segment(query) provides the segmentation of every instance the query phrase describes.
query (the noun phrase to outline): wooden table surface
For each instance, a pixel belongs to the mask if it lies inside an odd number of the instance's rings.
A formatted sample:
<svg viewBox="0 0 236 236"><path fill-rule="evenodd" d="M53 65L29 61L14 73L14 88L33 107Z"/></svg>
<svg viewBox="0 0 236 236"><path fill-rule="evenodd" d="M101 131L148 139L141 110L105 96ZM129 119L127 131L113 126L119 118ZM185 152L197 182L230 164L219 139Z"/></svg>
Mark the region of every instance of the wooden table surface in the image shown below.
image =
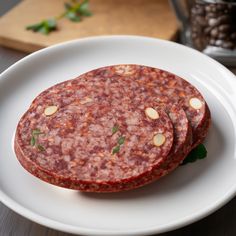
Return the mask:
<svg viewBox="0 0 236 236"><path fill-rule="evenodd" d="M219 210L206 218L183 228L170 232L159 235L161 236L204 236L236 236L236 197ZM9 209L0 202L0 236L72 236L72 235L53 230L30 221L15 213ZM0 47L0 73L15 62L27 55L27 54L2 47ZM0 15L10 9L19 0L0 0ZM236 74L236 69L232 69L235 74Z"/></svg>
<svg viewBox="0 0 236 236"><path fill-rule="evenodd" d="M82 20L79 24L73 23L66 19L61 19L58 23L59 30L50 34L50 38L40 34L35 34L30 31L25 30L25 26L29 25L59 14L64 11L64 2L69 0L25 0L17 5L13 10L9 12L0 19L0 40L1 44L16 49L27 52L31 52L58 43L84 37L103 35L109 35L124 34L150 36L168 40L176 38L177 28L177 22L173 12L171 11L167 0L149 0L147 5L145 0L119 0L118 2L113 0L90 0L90 8L93 16Z"/></svg>

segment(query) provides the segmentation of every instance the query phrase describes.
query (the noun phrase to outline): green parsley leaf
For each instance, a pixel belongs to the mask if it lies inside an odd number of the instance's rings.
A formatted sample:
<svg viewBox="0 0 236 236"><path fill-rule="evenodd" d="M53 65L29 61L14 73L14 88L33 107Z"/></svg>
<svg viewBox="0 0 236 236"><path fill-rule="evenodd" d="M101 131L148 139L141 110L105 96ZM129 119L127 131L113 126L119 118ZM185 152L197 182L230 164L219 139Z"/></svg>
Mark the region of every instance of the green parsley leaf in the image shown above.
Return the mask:
<svg viewBox="0 0 236 236"><path fill-rule="evenodd" d="M121 136L118 140L118 144L120 145L124 144L125 139L124 135L123 137Z"/></svg>
<svg viewBox="0 0 236 236"><path fill-rule="evenodd" d="M42 26L42 23L38 23L36 24L30 25L26 27L27 30L31 30L35 32L39 30Z"/></svg>
<svg viewBox="0 0 236 236"><path fill-rule="evenodd" d="M54 19L49 19L45 22L49 28L51 28L55 29L57 26L56 20Z"/></svg>
<svg viewBox="0 0 236 236"><path fill-rule="evenodd" d="M112 128L112 135L116 133L119 129L119 127L120 126L116 125Z"/></svg>
<svg viewBox="0 0 236 236"><path fill-rule="evenodd" d="M57 28L57 24L55 19L47 19L35 24L27 26L26 29L28 30L32 30L34 32L39 32L46 35L50 33L52 31L56 30Z"/></svg>
<svg viewBox="0 0 236 236"><path fill-rule="evenodd" d="M120 146L119 145L115 147L114 147L112 151L112 154L118 153L120 150Z"/></svg>
<svg viewBox="0 0 236 236"><path fill-rule="evenodd" d="M88 0L84 0L81 4L80 6L80 10L87 10L89 6L89 4Z"/></svg>
<svg viewBox="0 0 236 236"><path fill-rule="evenodd" d="M126 137L123 136L119 137L119 138L117 142L118 143L117 146L114 147L112 151L112 154L118 153L120 150L122 144L124 144L125 138Z"/></svg>
<svg viewBox="0 0 236 236"><path fill-rule="evenodd" d="M43 146L38 144L37 143L38 136L41 134L42 134L44 133L39 130L39 129L36 129L32 130L32 136L30 141L30 145L33 146L35 146L35 144L40 151L44 151L45 150Z"/></svg>
<svg viewBox="0 0 236 236"><path fill-rule="evenodd" d="M32 136L30 141L30 145L33 146L35 146L36 140L34 136Z"/></svg>
<svg viewBox="0 0 236 236"><path fill-rule="evenodd" d="M38 23L27 26L26 27L27 30L30 30L34 32L38 32L47 35L53 31L57 30L57 20L59 20L65 17L69 19L70 21L75 22L79 22L81 21L83 17L91 16L92 14L89 10L89 1L87 0L79 1L81 0L70 0L70 2L68 3L64 3L65 11L51 19L47 19L42 21Z"/></svg>
<svg viewBox="0 0 236 236"><path fill-rule="evenodd" d="M204 145L203 144L199 144L197 147L192 150L184 160L181 165L184 165L188 163L192 163L198 160L198 159L202 159L206 158L207 154L207 151Z"/></svg>
<svg viewBox="0 0 236 236"><path fill-rule="evenodd" d="M85 0L80 3L80 1L72 1L72 4L68 3L65 3L65 7L66 11L64 14L64 16L68 18L70 20L74 22L78 22L82 20L82 16L90 16L92 15L88 8L89 4L88 5L88 0Z"/></svg>
<svg viewBox="0 0 236 236"><path fill-rule="evenodd" d="M48 27L42 27L37 31L45 35L49 34L49 30Z"/></svg>
<svg viewBox="0 0 236 236"><path fill-rule="evenodd" d="M67 18L74 22L78 22L81 21L81 17L76 14L76 12L69 11L66 15Z"/></svg>
<svg viewBox="0 0 236 236"><path fill-rule="evenodd" d="M88 8L89 6L88 0L84 0L81 4L79 10L80 14L84 16L91 16L92 14L89 10Z"/></svg>

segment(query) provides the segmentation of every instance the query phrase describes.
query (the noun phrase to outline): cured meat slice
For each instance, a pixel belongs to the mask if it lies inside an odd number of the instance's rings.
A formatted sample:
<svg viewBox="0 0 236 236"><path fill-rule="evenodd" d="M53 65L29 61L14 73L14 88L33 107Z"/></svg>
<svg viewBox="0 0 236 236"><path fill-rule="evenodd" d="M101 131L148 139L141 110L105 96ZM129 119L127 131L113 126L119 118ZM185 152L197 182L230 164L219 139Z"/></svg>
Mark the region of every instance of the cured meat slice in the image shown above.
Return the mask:
<svg viewBox="0 0 236 236"><path fill-rule="evenodd" d="M113 67L113 70L109 70L109 72L123 76L127 76L133 80L132 86L135 87L135 91L142 90L146 93L148 92L152 97L156 95L156 99L160 102L168 105L173 104L179 104L179 107L183 107L184 110L191 124L193 133L193 142L192 146L193 148L199 144L199 143L203 142L207 134L210 123L210 111L207 104L199 91L192 85L185 80L176 75L166 71L155 68L145 66L135 65L119 65ZM104 70L102 67L100 73Z"/></svg>
<svg viewBox="0 0 236 236"><path fill-rule="evenodd" d="M16 130L15 143L15 150L17 157L24 168L34 175L47 182L63 187L91 192L113 192L127 190L142 186L157 179L175 169L182 161L192 147L203 141L207 133L210 122L210 112L205 101L196 88L181 78L168 72L149 67L136 65L117 65L97 69L86 73L75 79L58 84L46 90L36 97L28 110L21 119Z"/></svg>
<svg viewBox="0 0 236 236"><path fill-rule="evenodd" d="M150 183L157 180L171 172L179 166L185 158L186 156L192 148L191 146L192 142L192 130L191 126L183 109L175 105L169 107L165 107L173 124L174 132L174 140L173 144L172 149L168 155L168 158L157 168L153 169L153 171L139 179L139 181L136 181L136 187L141 186L145 183Z"/></svg>
<svg viewBox="0 0 236 236"><path fill-rule="evenodd" d="M138 65L117 65L113 66L103 67L89 72L80 76L81 83L79 83L75 80L67 87L68 91L61 91L59 86L56 88L60 90L58 94L60 98L61 92L68 97L63 103L68 103L75 98L74 93L88 94L83 81L86 81L86 86L93 86L99 89L97 95L97 99L101 99L109 93L113 93L114 102L116 96L120 99L117 95L118 92L124 96L124 99L131 99L132 101L137 103L142 102L143 98L148 96L156 99L160 104L163 103L167 105L177 104L184 109L191 124L193 133L193 141L192 148L203 142L208 132L211 118L210 111L207 104L199 91L192 85L178 76L166 71L150 67ZM77 93L69 88L75 84L77 84L78 89ZM54 103L56 103L57 97L55 97ZM50 98L50 93L46 96Z"/></svg>
<svg viewBox="0 0 236 236"><path fill-rule="evenodd" d="M172 171L180 165L192 148L191 146L192 142L192 130L191 126L183 109L175 105L173 105L169 110L168 112L174 128L174 140L171 152L169 153L169 157L167 161L165 163L164 162L162 167L156 170L156 179L157 179L164 176Z"/></svg>
<svg viewBox="0 0 236 236"><path fill-rule="evenodd" d="M89 79L85 76L74 80L68 81L50 88L39 95L33 102L29 109L20 120L17 128L15 140L15 152L20 162L26 170L43 180L55 185L84 191L101 192L112 192L131 189L147 184L151 174L167 159L173 143L173 129L171 121L166 113L158 107L158 102L146 101L144 96L142 103L136 103L125 96L123 88L125 81L114 83L101 80L96 87L96 81L101 79L95 76ZM127 84L130 91L125 91L132 93L132 88Z"/></svg>
<svg viewBox="0 0 236 236"><path fill-rule="evenodd" d="M109 77L119 81L120 78L125 81L123 89L128 92L127 84L132 87L132 92L129 94L124 94L135 102L141 101L143 96L149 94L150 97L155 97L160 104L163 103L168 105L177 104L184 109L189 120L190 121L193 133L193 141L192 148L203 142L208 132L211 118L210 111L206 102L199 91L191 84L178 76L166 71L160 69L138 65L116 65L114 66L105 67L89 72L87 76L103 77L105 79ZM140 95L136 97L136 93Z"/></svg>

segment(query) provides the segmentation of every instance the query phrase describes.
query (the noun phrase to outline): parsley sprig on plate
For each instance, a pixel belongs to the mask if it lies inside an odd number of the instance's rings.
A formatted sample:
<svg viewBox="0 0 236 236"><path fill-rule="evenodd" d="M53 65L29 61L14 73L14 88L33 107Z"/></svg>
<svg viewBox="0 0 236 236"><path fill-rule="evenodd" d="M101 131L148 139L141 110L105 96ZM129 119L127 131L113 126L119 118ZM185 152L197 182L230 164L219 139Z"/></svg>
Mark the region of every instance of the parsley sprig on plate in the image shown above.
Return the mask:
<svg viewBox="0 0 236 236"><path fill-rule="evenodd" d="M181 165L186 165L184 164L192 163L198 160L198 159L202 159L206 158L207 154L207 151L204 145L203 144L199 144L197 147L192 150L184 160Z"/></svg>
<svg viewBox="0 0 236 236"><path fill-rule="evenodd" d="M80 1L78 0L71 0L68 4L68 2L64 4L65 10L63 13L58 16L48 19L42 20L41 22L27 26L26 27L27 30L30 30L34 32L43 33L41 34L47 35L53 31L57 30L57 21L63 18L66 18L73 22L79 22L85 17L91 16L92 14L89 9L89 1L87 0Z"/></svg>

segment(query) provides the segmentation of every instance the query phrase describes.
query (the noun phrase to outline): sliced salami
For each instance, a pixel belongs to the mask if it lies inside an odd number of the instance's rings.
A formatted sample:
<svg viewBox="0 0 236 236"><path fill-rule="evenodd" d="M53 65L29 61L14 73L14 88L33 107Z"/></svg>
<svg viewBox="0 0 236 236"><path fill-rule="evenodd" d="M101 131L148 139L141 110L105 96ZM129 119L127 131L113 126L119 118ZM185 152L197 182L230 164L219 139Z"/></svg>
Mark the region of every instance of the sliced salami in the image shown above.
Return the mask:
<svg viewBox="0 0 236 236"><path fill-rule="evenodd" d="M168 112L174 128L174 141L171 152L169 153L169 157L167 161L163 164L162 168L159 168L156 172L156 179L164 176L172 171L180 165L192 148L191 146L192 142L192 130L191 125L187 118L186 114L183 109L175 105L173 105L169 110Z"/></svg>
<svg viewBox="0 0 236 236"><path fill-rule="evenodd" d="M46 90L36 97L28 110L21 119L18 125L15 138L15 150L17 157L24 168L34 175L47 182L63 187L91 192L116 192L140 187L165 175L174 169L180 164L192 147L203 141L207 133L210 121L210 113L206 103L197 89L181 78L165 71L150 67L135 65L117 65L97 69L86 73L75 79L58 84Z"/></svg>
<svg viewBox="0 0 236 236"><path fill-rule="evenodd" d="M192 147L196 146L203 141L206 136L209 127L210 121L210 112L207 104L199 91L192 85L185 80L176 75L166 71L155 68L145 66L133 65L119 65L114 67L114 73L122 75L122 73L128 75L134 79L133 87L136 87L137 90L146 90L150 93L150 96L156 96L156 98L160 103L164 103L168 105L173 104L177 104L184 109L189 120L191 124L193 133L193 142Z"/></svg>
<svg viewBox="0 0 236 236"><path fill-rule="evenodd" d="M95 76L90 78L86 76L57 85L40 94L33 102L31 106L19 122L17 129L15 141L15 149L18 159L25 168L34 175L50 183L60 186L84 191L103 192L112 192L131 189L146 184L151 173L165 162L172 147L173 139L173 129L171 121L166 113L158 107L158 102L146 102L144 96L142 104L133 102L123 91L124 81L113 83ZM151 116L150 110L155 113L155 117ZM98 87L96 84L99 79Z"/></svg>

